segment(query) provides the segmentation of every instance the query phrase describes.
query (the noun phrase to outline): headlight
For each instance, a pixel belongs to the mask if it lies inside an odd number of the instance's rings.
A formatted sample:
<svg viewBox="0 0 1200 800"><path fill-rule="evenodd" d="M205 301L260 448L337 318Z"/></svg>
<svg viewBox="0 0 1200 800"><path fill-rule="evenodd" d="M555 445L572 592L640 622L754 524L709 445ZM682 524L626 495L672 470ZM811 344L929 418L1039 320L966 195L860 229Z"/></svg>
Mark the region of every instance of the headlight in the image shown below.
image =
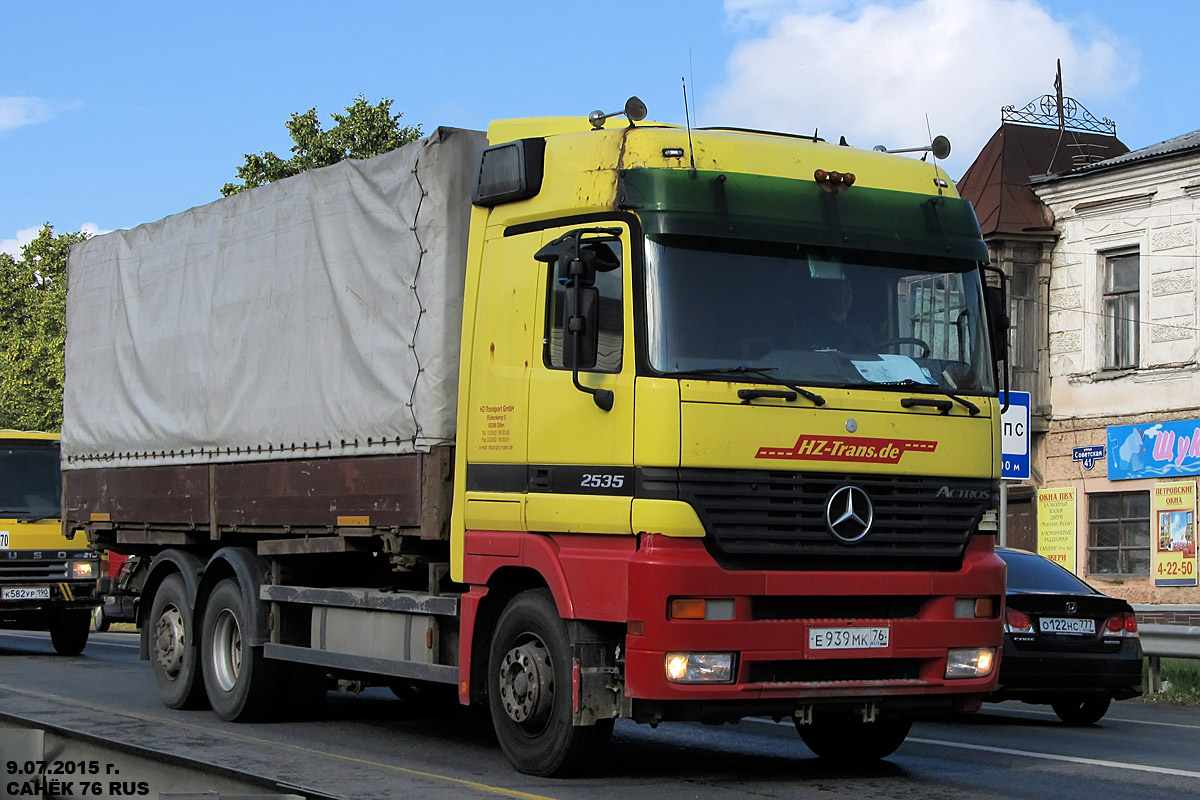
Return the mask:
<svg viewBox="0 0 1200 800"><path fill-rule="evenodd" d="M946 679L959 678L978 678L988 676L992 671L995 661L995 650L991 648L959 648L961 649L949 649L945 674Z"/></svg>
<svg viewBox="0 0 1200 800"><path fill-rule="evenodd" d="M76 580L84 580L94 578L96 573L95 568L95 563L91 561L73 561L70 563L71 571L71 579Z"/></svg>
<svg viewBox="0 0 1200 800"><path fill-rule="evenodd" d="M734 655L730 653L668 653L665 660L665 670L668 680L675 683L731 682L733 678L733 667Z"/></svg>

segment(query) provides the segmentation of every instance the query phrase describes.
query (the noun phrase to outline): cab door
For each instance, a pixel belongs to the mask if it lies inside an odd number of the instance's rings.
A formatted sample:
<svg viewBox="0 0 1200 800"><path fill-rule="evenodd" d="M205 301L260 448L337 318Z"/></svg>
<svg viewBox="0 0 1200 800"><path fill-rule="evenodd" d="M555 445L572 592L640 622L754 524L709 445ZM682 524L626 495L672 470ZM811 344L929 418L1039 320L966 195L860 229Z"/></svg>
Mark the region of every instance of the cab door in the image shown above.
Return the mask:
<svg viewBox="0 0 1200 800"><path fill-rule="evenodd" d="M595 358L580 361L577 378L573 375L572 338L564 329L571 327L571 280L562 259L538 261L538 296L542 305L534 338L535 350L529 372L528 454L530 478L525 519L531 532L629 533L633 485L634 376L631 241L628 227L620 222L606 222L562 227L542 231L543 259L547 245L574 237L584 246L606 249L595 270L579 278L595 306ZM611 392L611 409L604 410L605 392Z"/></svg>

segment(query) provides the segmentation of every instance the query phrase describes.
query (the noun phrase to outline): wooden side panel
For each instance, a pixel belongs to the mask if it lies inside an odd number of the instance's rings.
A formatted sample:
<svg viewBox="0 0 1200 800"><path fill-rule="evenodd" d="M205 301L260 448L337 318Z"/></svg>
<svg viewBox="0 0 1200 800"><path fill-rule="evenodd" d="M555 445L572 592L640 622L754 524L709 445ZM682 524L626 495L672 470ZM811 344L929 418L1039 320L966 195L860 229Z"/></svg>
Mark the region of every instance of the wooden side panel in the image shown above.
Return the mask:
<svg viewBox="0 0 1200 800"><path fill-rule="evenodd" d="M392 527L420 529L423 538L443 538L449 515L452 448L435 448L435 453L185 466L141 467L70 470L65 473L64 503L69 525L96 523L126 529L130 526L183 525L207 528L213 515L217 529L240 529Z"/></svg>
<svg viewBox="0 0 1200 800"><path fill-rule="evenodd" d="M417 527L421 521L421 470L422 454L223 464L216 465L214 483L217 526L324 526L353 525Z"/></svg>
<svg viewBox="0 0 1200 800"><path fill-rule="evenodd" d="M103 520L115 523L137 523L208 526L209 517L209 467L205 465L190 466L124 467L97 469L69 470L64 472L64 512L69 523L79 525L93 521L93 515L108 515Z"/></svg>

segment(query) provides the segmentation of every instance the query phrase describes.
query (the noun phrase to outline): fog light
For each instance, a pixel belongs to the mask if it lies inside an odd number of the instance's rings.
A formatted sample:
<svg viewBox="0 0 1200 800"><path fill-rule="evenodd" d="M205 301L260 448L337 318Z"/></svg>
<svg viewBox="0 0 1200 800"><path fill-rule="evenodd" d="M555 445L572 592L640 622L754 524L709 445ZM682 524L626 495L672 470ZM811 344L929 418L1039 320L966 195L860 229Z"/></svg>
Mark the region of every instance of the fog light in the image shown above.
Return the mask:
<svg viewBox="0 0 1200 800"><path fill-rule="evenodd" d="M960 648L949 650L945 674L946 679L957 678L974 678L985 677L991 673L995 662L995 650L991 648Z"/></svg>
<svg viewBox="0 0 1200 800"><path fill-rule="evenodd" d="M94 563L89 561L73 561L71 564L71 579L92 579L95 575Z"/></svg>
<svg viewBox="0 0 1200 800"><path fill-rule="evenodd" d="M733 678L733 653L667 653L665 661L666 676L670 682L680 683L731 682Z"/></svg>

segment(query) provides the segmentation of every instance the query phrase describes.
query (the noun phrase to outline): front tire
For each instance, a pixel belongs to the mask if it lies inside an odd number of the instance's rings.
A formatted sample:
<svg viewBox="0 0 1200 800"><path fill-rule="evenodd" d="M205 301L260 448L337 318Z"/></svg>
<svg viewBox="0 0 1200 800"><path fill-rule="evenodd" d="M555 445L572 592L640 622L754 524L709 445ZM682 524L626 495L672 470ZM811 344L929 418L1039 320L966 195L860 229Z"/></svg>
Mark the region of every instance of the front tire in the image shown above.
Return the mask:
<svg viewBox="0 0 1200 800"><path fill-rule="evenodd" d="M286 686L286 676L279 663L266 660L261 646L252 646L243 638L248 631L248 610L236 579L225 579L216 585L205 608L202 639L201 656L205 692L214 711L224 720L241 722L263 719L279 709L276 700L282 686Z"/></svg>
<svg viewBox="0 0 1200 800"><path fill-rule="evenodd" d="M812 752L823 760L839 765L860 764L865 760L880 760L894 753L904 741L911 727L911 719L882 718L870 723L864 723L852 718L833 717L829 718L818 718L811 723L802 725L797 721L796 727L802 741Z"/></svg>
<svg viewBox="0 0 1200 800"><path fill-rule="evenodd" d="M75 656L80 654L85 647L88 639L91 621L89 612L85 611L64 612L50 627L51 640L55 650L59 655L68 656Z"/></svg>
<svg viewBox="0 0 1200 800"><path fill-rule="evenodd" d="M1086 726L1094 724L1104 717L1111 703L1111 698L1107 696L1101 697L1085 697L1069 698L1051 703L1054 713L1065 723L1075 726Z"/></svg>
<svg viewBox="0 0 1200 800"><path fill-rule="evenodd" d="M489 708L494 728L502 750L514 767L523 773L545 777L566 775L578 771L587 757L595 757L602 751L612 733L613 719L603 720L592 726L573 726L572 655L565 627L549 591L541 589L520 593L506 607L499 618L490 650L487 675Z"/></svg>
<svg viewBox="0 0 1200 800"><path fill-rule="evenodd" d="M102 605L97 605L92 613L92 626L98 632L107 632L110 627L110 623L104 612Z"/></svg>
<svg viewBox="0 0 1200 800"><path fill-rule="evenodd" d="M204 708L205 702L202 682L198 679L197 656L193 611L182 576L176 573L167 576L159 586L152 601L148 625L151 670L154 676L160 699L168 707L178 709Z"/></svg>

